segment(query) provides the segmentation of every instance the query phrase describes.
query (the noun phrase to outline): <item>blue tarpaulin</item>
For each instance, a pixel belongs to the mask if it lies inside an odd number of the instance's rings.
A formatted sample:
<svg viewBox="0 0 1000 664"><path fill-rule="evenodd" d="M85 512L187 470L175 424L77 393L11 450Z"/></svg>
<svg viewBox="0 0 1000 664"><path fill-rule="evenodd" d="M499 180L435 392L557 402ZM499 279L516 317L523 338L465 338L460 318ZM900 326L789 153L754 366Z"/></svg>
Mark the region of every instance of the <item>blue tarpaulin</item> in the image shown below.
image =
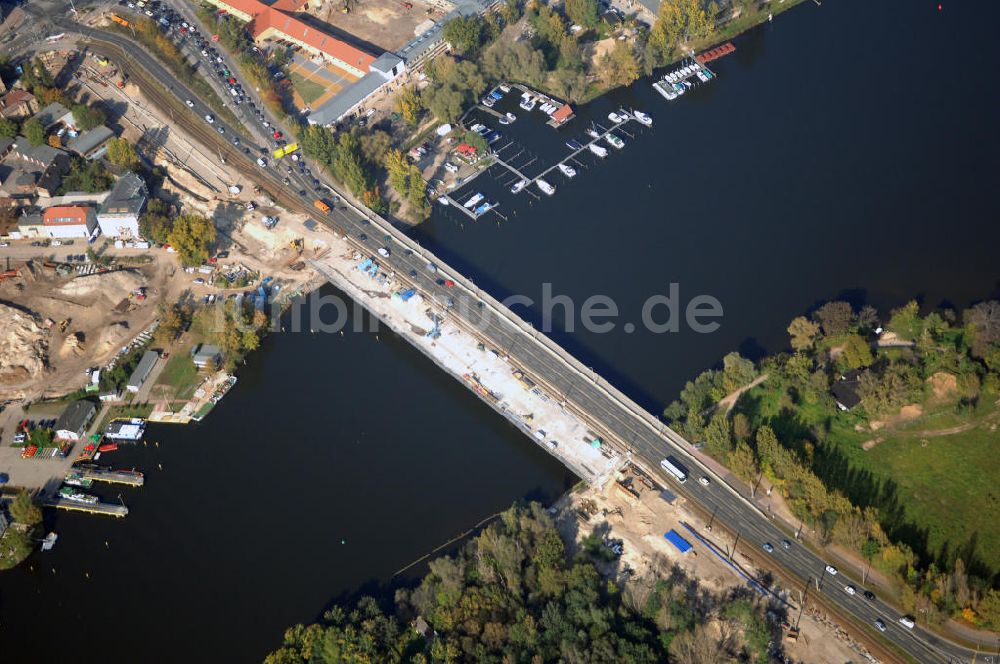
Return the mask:
<svg viewBox="0 0 1000 664"><path fill-rule="evenodd" d="M689 542L684 539L675 531L671 529L671 530L664 534L664 537L678 549L682 553L686 553L691 550L692 546Z"/></svg>
<svg viewBox="0 0 1000 664"><path fill-rule="evenodd" d="M409 289L400 293L401 300L405 302L412 298L417 292L413 289Z"/></svg>

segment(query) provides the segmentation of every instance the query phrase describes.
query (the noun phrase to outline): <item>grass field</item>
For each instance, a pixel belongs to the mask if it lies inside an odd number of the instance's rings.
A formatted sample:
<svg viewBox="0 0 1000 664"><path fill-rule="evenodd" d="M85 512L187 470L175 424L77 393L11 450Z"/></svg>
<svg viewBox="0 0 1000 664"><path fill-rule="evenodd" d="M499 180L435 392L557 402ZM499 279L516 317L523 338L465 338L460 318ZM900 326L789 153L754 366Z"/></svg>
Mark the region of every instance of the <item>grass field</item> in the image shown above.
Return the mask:
<svg viewBox="0 0 1000 664"><path fill-rule="evenodd" d="M856 477L845 479L841 470L832 471L818 462L813 469L831 488L840 488L857 504L859 496L876 496L880 487L893 483L895 503L901 506L904 538L918 553L937 557L945 550L963 549L974 543L976 556L994 572L1000 571L1000 493L995 472L1000 468L1000 415L996 394L983 394L975 411L957 412L953 403L940 404L915 419L874 431L855 428L864 421L852 412L841 412L827 402L792 404L784 387L773 379L745 395L754 402L752 408L762 420L770 420L780 440L787 442L808 439L810 429L828 429L825 443L833 452L829 456L841 458ZM863 446L867 440L876 443L866 451Z"/></svg>
<svg viewBox="0 0 1000 664"><path fill-rule="evenodd" d="M191 359L190 355L182 349L177 349L183 352L174 352L168 360L152 390L158 394L165 392L170 394L172 399L179 401L186 401L190 399L201 381L199 374Z"/></svg>
<svg viewBox="0 0 1000 664"><path fill-rule="evenodd" d="M300 74L294 71L289 73L289 78L292 82L293 86L306 105L311 105L314 101L322 96L326 91L325 86L313 80L305 78Z"/></svg>

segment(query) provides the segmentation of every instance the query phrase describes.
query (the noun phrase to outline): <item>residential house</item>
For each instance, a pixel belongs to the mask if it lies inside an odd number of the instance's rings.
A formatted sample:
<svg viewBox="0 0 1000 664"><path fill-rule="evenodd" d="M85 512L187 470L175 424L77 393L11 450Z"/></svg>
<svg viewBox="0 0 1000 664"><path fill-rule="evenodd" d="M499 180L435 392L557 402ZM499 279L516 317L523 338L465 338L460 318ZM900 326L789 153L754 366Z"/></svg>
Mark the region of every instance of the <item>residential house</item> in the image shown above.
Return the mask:
<svg viewBox="0 0 1000 664"><path fill-rule="evenodd" d="M79 440L85 436L88 427L96 413L96 407L93 402L83 399L70 403L60 416L54 426L56 439L75 441Z"/></svg>
<svg viewBox="0 0 1000 664"><path fill-rule="evenodd" d="M27 208L18 219L17 225L17 229L20 238L44 236L44 229L42 212L36 208Z"/></svg>
<svg viewBox="0 0 1000 664"><path fill-rule="evenodd" d="M45 107L34 116L37 120L38 119L46 130L58 124L62 124L68 127L75 127L75 121L71 111L57 101Z"/></svg>
<svg viewBox="0 0 1000 664"><path fill-rule="evenodd" d="M65 152L47 145L34 146L22 135L11 141L0 138L0 193L17 198L28 198L34 196L53 197L61 184L61 178L69 166L69 155Z"/></svg>
<svg viewBox="0 0 1000 664"><path fill-rule="evenodd" d="M129 392L137 393L148 378L159 359L159 355L153 351L146 351L143 355L128 381L126 387Z"/></svg>
<svg viewBox="0 0 1000 664"><path fill-rule="evenodd" d="M71 152L75 153L88 160L93 160L101 157L107 152L107 144L115 135L111 129L103 125L99 125L93 129L83 132L69 140L66 147Z"/></svg>
<svg viewBox="0 0 1000 664"><path fill-rule="evenodd" d="M202 344L191 351L194 365L199 369L204 369L211 364L214 368L218 368L222 364L223 354L221 349L217 346L206 344Z"/></svg>
<svg viewBox="0 0 1000 664"><path fill-rule="evenodd" d="M95 212L93 208L82 206L54 206L46 209L43 214L43 233L49 237L56 238L89 238L95 235L98 227Z"/></svg>
<svg viewBox="0 0 1000 664"><path fill-rule="evenodd" d="M27 90L19 89L14 89L0 97L0 117L12 120L20 120L28 118L38 112L39 108L39 103L33 94Z"/></svg>
<svg viewBox="0 0 1000 664"><path fill-rule="evenodd" d="M860 371L856 370L851 370L846 373L838 380L833 383L831 391L839 408L843 411L849 411L861 402L861 398L858 392Z"/></svg>
<svg viewBox="0 0 1000 664"><path fill-rule="evenodd" d="M110 194L101 205L97 214L97 220L104 235L113 238L139 238L138 220L148 200L148 190L146 184L140 176L130 172L118 179Z"/></svg>

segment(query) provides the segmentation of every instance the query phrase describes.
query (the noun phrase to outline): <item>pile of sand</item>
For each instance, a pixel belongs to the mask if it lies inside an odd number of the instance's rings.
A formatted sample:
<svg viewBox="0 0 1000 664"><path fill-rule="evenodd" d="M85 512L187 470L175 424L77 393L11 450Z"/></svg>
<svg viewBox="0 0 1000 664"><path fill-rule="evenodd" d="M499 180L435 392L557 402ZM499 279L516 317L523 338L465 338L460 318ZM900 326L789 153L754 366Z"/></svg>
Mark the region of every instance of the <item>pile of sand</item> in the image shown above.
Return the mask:
<svg viewBox="0 0 1000 664"><path fill-rule="evenodd" d="M145 281L141 274L128 270L121 270L76 277L60 287L56 292L61 295L71 299L90 299L96 296L105 296L111 303L116 303L127 297L132 292L144 285Z"/></svg>
<svg viewBox="0 0 1000 664"><path fill-rule="evenodd" d="M47 355L47 342L44 334L31 315L23 311L0 303L0 383L13 384L25 381L44 371Z"/></svg>
<svg viewBox="0 0 1000 664"><path fill-rule="evenodd" d="M129 337L129 328L126 322L117 322L107 325L102 331L96 349L100 355L110 350L122 347L127 341Z"/></svg>

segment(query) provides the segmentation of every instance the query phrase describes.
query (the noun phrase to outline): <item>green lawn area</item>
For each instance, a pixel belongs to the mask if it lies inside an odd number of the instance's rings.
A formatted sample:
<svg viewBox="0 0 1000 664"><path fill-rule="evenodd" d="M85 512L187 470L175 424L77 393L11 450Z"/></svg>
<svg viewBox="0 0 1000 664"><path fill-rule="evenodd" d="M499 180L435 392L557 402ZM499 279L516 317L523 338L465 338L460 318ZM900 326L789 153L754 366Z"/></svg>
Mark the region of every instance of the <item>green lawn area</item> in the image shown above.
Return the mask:
<svg viewBox="0 0 1000 664"><path fill-rule="evenodd" d="M296 72L290 72L289 77L295 89L307 105L311 105L314 101L324 94L326 90L325 86L311 79L307 79Z"/></svg>
<svg viewBox="0 0 1000 664"><path fill-rule="evenodd" d="M190 399L201 381L201 378L189 355L185 349L181 348L172 353L153 388L156 394L170 394L175 401L186 401Z"/></svg>
<svg viewBox="0 0 1000 664"><path fill-rule="evenodd" d="M977 537L976 554L993 570L1000 570L1000 521L996 518L1000 508L1000 489L997 485L995 474L1000 447L1000 436L986 428L977 428L957 434L937 437L924 437L905 433L890 437L863 455L864 465L879 475L896 481L899 501L904 507L907 520L927 531L928 550L937 554L945 544L952 550L965 546L973 537Z"/></svg>
<svg viewBox="0 0 1000 664"><path fill-rule="evenodd" d="M787 442L804 439L807 429L829 427L825 443L853 469L870 473L873 481L855 480L850 486L868 496L884 481L894 482L896 501L903 509L901 522L906 529L926 532L926 552L936 557L946 545L951 552L976 538L976 555L994 571L1000 571L1000 489L994 473L1000 467L1000 430L990 430L995 425L1000 427L996 394L982 393L976 412L956 411L953 403L940 404L914 420L875 432L855 429L862 419L854 413L840 411L826 402L792 404L783 385L773 378L744 395L761 421L770 420L780 440ZM941 431L974 424L967 430L947 435L927 436L928 432ZM813 469L825 481L829 468L818 462ZM840 470L832 473L833 489L843 477ZM866 452L862 446L866 441L883 439ZM738 409L746 410L749 403L743 402Z"/></svg>

